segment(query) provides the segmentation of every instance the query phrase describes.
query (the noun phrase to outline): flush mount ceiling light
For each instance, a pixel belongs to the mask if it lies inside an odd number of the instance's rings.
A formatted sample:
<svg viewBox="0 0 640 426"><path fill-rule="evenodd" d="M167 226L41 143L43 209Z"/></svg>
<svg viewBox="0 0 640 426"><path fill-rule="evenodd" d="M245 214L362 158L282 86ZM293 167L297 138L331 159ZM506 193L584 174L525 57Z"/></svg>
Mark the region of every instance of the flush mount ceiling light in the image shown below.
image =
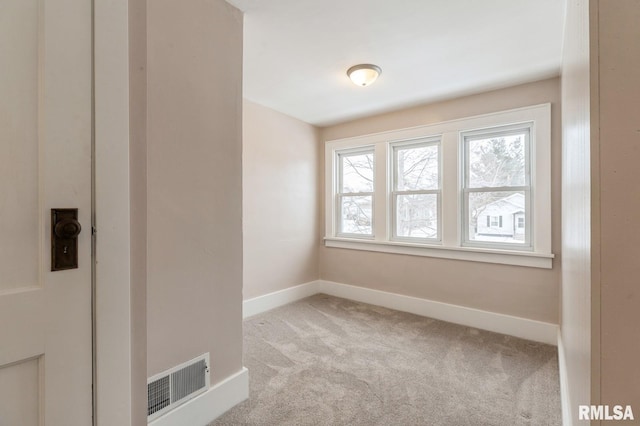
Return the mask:
<svg viewBox="0 0 640 426"><path fill-rule="evenodd" d="M381 68L375 65L371 64L361 64L350 67L347 71L347 74L353 83L359 86L367 86L373 83L378 77L382 72Z"/></svg>

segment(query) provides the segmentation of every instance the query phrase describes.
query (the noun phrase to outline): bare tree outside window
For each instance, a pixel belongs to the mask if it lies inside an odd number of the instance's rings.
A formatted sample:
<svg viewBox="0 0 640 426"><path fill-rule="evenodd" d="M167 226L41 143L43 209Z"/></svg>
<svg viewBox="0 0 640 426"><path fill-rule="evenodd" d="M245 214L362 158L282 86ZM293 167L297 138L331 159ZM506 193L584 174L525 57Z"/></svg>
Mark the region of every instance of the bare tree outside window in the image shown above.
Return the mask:
<svg viewBox="0 0 640 426"><path fill-rule="evenodd" d="M339 183L340 229L340 234L373 235L373 203L374 181L374 154L372 149L368 151L362 152L339 154L340 179Z"/></svg>
<svg viewBox="0 0 640 426"><path fill-rule="evenodd" d="M401 238L438 239L439 191L440 187L439 166L439 143L436 141L427 143L420 142L407 145L403 144L394 147L394 189L393 196L394 200L395 236Z"/></svg>
<svg viewBox="0 0 640 426"><path fill-rule="evenodd" d="M465 137L464 142L465 157L464 186L469 241L522 244L526 242L526 222L530 181L527 160L529 127L515 131ZM391 194L394 237L400 239L438 239L440 234L440 139L424 139L417 141L396 143L392 145L393 181ZM338 154L339 179L338 184L339 234L373 237L374 173L375 169L373 147Z"/></svg>

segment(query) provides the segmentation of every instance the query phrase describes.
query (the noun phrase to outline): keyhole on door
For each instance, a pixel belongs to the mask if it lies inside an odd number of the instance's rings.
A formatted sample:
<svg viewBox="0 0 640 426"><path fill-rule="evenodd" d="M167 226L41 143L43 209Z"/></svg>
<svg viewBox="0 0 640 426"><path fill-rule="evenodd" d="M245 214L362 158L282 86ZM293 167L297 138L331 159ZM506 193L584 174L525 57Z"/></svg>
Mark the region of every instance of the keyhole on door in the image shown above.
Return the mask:
<svg viewBox="0 0 640 426"><path fill-rule="evenodd" d="M68 254L68 246L64 246L63 251L64 254Z"/></svg>

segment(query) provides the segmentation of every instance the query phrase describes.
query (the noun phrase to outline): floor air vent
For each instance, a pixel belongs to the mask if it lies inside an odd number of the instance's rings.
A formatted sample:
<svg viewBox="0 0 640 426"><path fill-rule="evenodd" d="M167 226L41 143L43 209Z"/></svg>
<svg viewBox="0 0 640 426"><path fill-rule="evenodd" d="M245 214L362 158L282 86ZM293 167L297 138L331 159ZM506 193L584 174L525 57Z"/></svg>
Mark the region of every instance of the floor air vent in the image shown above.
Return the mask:
<svg viewBox="0 0 640 426"><path fill-rule="evenodd" d="M209 354L207 353L199 357L156 375L148 379L148 421L152 420L203 392L209 388Z"/></svg>

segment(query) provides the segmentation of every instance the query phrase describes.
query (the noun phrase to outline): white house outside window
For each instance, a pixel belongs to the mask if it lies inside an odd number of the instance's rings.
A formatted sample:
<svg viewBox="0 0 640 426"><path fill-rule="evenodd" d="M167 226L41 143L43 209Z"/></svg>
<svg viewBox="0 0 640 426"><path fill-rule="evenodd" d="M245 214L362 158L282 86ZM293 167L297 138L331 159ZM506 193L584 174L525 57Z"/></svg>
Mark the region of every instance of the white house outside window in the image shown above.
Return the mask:
<svg viewBox="0 0 640 426"><path fill-rule="evenodd" d="M527 124L462 133L464 164L463 192L465 244L469 246L530 249L531 245L529 229L518 227L519 220L530 215L531 202L530 198L531 190L529 145L531 124Z"/></svg>
<svg viewBox="0 0 640 426"><path fill-rule="evenodd" d="M546 268L551 268L553 255L551 249L551 143L550 104L539 105L411 128L326 142L325 147L325 246L343 248Z"/></svg>

